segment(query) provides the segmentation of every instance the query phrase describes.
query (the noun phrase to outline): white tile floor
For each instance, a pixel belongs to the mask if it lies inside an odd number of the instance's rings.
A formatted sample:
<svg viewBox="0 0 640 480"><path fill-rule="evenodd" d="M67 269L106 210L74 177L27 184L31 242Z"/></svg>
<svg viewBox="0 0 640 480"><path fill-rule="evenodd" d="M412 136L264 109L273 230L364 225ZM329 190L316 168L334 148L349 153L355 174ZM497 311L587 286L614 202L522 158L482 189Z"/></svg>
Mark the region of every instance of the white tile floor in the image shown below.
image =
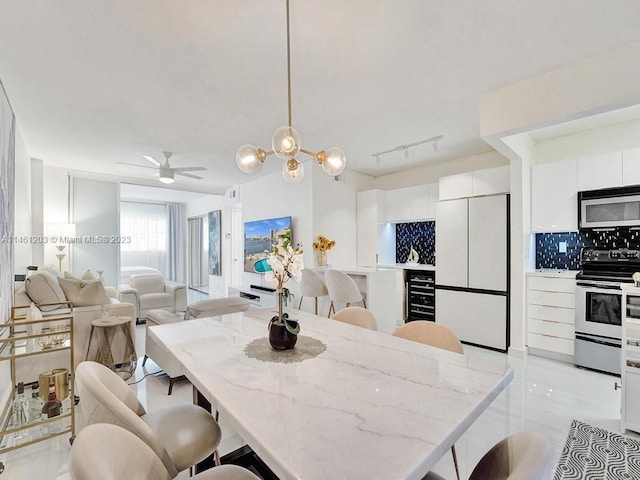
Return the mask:
<svg viewBox="0 0 640 480"><path fill-rule="evenodd" d="M495 362L508 362L514 369L514 380L510 385L456 444L462 478L467 478L476 463L493 444L510 433L522 430L535 430L545 433L552 442L556 457L560 455L570 423L573 418L613 431L619 431L620 390L614 391L614 384L619 378L579 369L567 364L531 355L524 359L515 358L486 350L465 346L465 354ZM48 480L58 478L68 478L64 474L70 448L67 437L39 443L1 456L6 468L0 479ZM167 396L168 380L166 376L152 374L132 386L141 401L149 411L192 400L192 390L189 382L181 382L175 385L172 396ZM241 446L241 440L221 418L223 441L220 448L222 455ZM455 478L451 455L447 453L433 469L446 478ZM134 377L129 382L142 379L146 374L158 371L158 367L150 360L143 369L140 361ZM137 325L137 346L139 353L144 351L144 325ZM188 478L188 473L184 472L177 478ZM636 438L640 436L627 431Z"/></svg>

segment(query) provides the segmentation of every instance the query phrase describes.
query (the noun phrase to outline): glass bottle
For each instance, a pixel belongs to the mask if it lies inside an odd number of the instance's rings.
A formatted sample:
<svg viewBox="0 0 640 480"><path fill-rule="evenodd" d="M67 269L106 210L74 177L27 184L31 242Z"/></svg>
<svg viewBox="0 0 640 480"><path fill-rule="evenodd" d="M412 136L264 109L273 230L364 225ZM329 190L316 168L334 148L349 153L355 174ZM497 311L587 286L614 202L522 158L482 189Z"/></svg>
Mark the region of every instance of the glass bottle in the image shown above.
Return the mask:
<svg viewBox="0 0 640 480"><path fill-rule="evenodd" d="M19 382L17 386L17 393L12 406L12 425L14 428L22 426L28 422L27 417L28 413L27 408L27 399L24 393L24 382ZM25 435L25 430L20 430L14 433L14 439L22 439Z"/></svg>
<svg viewBox="0 0 640 480"><path fill-rule="evenodd" d="M42 411L44 405L44 401L41 396L40 398L38 384L34 383L32 387L31 396L28 400L28 421L33 422L41 419Z"/></svg>

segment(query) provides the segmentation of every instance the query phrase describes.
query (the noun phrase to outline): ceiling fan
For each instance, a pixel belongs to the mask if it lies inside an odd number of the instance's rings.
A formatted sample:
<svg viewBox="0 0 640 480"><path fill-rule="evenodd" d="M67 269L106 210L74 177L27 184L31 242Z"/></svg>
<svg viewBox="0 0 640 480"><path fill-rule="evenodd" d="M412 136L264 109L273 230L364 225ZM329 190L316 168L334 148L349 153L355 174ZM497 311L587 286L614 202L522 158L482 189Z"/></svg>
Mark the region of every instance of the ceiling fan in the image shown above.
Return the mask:
<svg viewBox="0 0 640 480"><path fill-rule="evenodd" d="M202 179L203 177L185 172L199 171L203 171L207 169L203 166L195 167L181 167L175 168L170 166L169 161L170 157L173 155L172 152L162 152L165 158L165 162L161 163L153 157L149 155L143 155L143 158L150 162L153 166L142 165L123 162L115 162L120 164L146 168L151 168L159 170L159 179L161 182L169 184L174 182L174 176L177 175L197 179Z"/></svg>

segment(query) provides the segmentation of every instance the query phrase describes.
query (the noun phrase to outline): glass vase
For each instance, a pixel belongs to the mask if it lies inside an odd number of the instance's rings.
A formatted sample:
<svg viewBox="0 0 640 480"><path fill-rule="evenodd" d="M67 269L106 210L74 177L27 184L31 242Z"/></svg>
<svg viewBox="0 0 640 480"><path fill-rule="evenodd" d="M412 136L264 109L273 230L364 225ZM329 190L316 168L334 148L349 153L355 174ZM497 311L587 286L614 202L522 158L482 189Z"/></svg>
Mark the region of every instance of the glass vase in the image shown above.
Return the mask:
<svg viewBox="0 0 640 480"><path fill-rule="evenodd" d="M317 262L318 266L327 266L327 252L324 250L319 250L317 253Z"/></svg>
<svg viewBox="0 0 640 480"><path fill-rule="evenodd" d="M293 320L286 320L287 313L283 313L283 308L284 296L283 292L279 290L277 294L278 308L278 315L273 317L269 323L269 340L271 347L275 350L288 350L294 348L297 341L297 334L291 333L287 327L286 323L288 322L293 328L297 327L297 322Z"/></svg>

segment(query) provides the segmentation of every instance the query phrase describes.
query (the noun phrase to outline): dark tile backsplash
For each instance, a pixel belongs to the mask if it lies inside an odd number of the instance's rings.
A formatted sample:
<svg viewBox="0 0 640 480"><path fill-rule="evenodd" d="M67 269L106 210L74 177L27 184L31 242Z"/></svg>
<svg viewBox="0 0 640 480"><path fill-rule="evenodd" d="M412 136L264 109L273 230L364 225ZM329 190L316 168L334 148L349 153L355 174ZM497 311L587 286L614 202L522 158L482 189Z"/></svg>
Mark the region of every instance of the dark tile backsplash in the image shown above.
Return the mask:
<svg viewBox="0 0 640 480"><path fill-rule="evenodd" d="M435 264L435 221L426 221L422 222L400 223L396 224L396 263L405 263L409 255L411 246L418 252L420 264Z"/></svg>
<svg viewBox="0 0 640 480"><path fill-rule="evenodd" d="M579 270L579 252L583 246L607 249L623 248L640 249L640 230L620 227L612 231L603 231L556 233L536 233L536 269L545 268ZM566 253L559 253L559 242L566 242Z"/></svg>

